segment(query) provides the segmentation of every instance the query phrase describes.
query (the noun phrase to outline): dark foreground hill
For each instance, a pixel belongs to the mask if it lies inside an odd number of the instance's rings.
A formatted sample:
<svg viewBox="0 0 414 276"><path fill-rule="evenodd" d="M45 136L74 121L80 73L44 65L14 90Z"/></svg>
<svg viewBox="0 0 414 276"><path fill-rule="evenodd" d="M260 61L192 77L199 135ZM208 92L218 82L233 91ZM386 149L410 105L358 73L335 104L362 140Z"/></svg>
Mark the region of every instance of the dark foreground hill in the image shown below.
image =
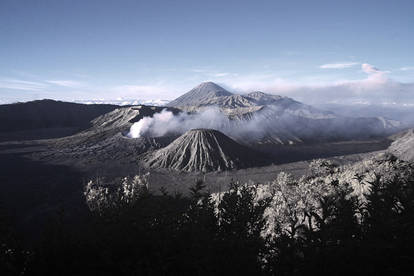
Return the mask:
<svg viewBox="0 0 414 276"><path fill-rule="evenodd" d="M245 146L239 144L219 131L210 129L194 129L188 131L166 147L148 154L143 159L146 166L153 168L165 168L183 171L217 171L246 168L247 167L255 167L264 164L265 160L260 154Z"/></svg>
<svg viewBox="0 0 414 276"><path fill-rule="evenodd" d="M0 105L0 132L1 136L7 137L4 133L16 133L9 137L17 140L24 139L35 139L60 137L73 134L90 127L93 119L104 114L112 111L120 107L115 105L99 104L88 105L50 100L39 100L30 102Z"/></svg>

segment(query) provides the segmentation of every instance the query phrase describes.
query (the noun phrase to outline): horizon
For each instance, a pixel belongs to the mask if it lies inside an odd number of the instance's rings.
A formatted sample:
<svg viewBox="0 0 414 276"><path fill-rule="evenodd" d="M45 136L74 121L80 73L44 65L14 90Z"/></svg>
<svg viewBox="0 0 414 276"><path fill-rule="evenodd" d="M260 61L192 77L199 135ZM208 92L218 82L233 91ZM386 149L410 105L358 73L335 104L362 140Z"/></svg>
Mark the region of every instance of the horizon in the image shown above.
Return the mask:
<svg viewBox="0 0 414 276"><path fill-rule="evenodd" d="M401 106L414 104L414 65L412 29L414 22L411 12L414 7L412 1L374 1L333 3L325 1L296 1L292 3L265 1L258 3L221 2L197 3L193 1L179 1L167 6L163 1L146 2L142 1L40 1L32 2L7 0L0 2L0 34L4 40L0 53L0 104L49 98L66 101L86 101L95 99L116 100L171 100L187 92L202 82L213 81L231 92L244 93L256 90L290 97L309 104L339 103L344 104L390 104Z"/></svg>

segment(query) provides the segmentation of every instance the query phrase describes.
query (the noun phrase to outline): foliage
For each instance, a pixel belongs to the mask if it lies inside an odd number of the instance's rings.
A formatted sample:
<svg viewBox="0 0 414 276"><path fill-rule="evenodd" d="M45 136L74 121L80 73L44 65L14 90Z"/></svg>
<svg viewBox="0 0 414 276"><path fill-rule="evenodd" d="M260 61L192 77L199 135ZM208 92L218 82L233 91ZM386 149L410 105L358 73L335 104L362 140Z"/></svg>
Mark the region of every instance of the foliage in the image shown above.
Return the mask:
<svg viewBox="0 0 414 276"><path fill-rule="evenodd" d="M117 208L126 204L133 204L141 195L148 193L148 181L149 173L142 175L136 175L132 177L126 177L119 179L117 179L107 182L104 178L98 177L94 180L89 180L85 186L84 191L86 202L90 210L101 213L111 209L112 208Z"/></svg>
<svg viewBox="0 0 414 276"><path fill-rule="evenodd" d="M6 259L4 254L0 256L9 266L12 273L21 274L20 264L26 274L41 275L195 275L295 275L312 274L327 275L374 274L397 275L413 269L414 257L412 250L414 243L414 175L411 164L387 156L380 158L340 167L328 162L315 161L311 163L311 174L298 179L282 172L272 183L260 184L231 182L229 191L219 194L210 194L202 181L197 181L186 196L168 194L165 189L155 194L148 191L148 176L137 176L118 179L116 183L108 183L101 178L87 183L84 194L91 211L75 226L67 219L63 210L50 220L49 226L45 231L44 242L35 245L28 250L23 250L10 238L3 238L2 244L16 249L13 258Z"/></svg>

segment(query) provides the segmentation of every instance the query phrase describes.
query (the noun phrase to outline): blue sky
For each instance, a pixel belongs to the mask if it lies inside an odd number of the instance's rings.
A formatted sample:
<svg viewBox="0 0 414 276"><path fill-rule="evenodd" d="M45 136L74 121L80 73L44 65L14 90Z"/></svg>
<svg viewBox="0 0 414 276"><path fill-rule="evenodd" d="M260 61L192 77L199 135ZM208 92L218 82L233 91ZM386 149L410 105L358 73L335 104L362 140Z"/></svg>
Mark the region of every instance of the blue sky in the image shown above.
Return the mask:
<svg viewBox="0 0 414 276"><path fill-rule="evenodd" d="M306 101L335 101L342 97L354 101L366 101L378 93L377 99L386 102L414 102L414 1L316 1L159 1L53 0L45 1L1 0L0 5L0 99L3 103L44 98L71 100L102 98L171 99L187 91L202 81L214 81L232 90L241 92L258 89L294 97Z"/></svg>

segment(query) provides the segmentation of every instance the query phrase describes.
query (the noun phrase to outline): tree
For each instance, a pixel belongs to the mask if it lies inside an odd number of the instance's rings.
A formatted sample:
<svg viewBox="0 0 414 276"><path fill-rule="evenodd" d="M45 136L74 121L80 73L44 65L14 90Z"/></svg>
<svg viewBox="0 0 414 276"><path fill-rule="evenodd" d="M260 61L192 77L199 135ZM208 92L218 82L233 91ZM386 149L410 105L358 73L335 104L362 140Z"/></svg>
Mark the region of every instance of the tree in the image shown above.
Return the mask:
<svg viewBox="0 0 414 276"><path fill-rule="evenodd" d="M256 200L257 196L257 186L243 185L233 181L230 185L230 190L224 194L218 206L220 244L218 249L226 259L221 260L221 266L227 268L227 273L259 274L261 270L261 260L264 255L266 247L266 238L261 235L266 225L266 220L264 216L264 212L269 206L271 198L267 198ZM235 266L229 267L229 264L239 264Z"/></svg>

